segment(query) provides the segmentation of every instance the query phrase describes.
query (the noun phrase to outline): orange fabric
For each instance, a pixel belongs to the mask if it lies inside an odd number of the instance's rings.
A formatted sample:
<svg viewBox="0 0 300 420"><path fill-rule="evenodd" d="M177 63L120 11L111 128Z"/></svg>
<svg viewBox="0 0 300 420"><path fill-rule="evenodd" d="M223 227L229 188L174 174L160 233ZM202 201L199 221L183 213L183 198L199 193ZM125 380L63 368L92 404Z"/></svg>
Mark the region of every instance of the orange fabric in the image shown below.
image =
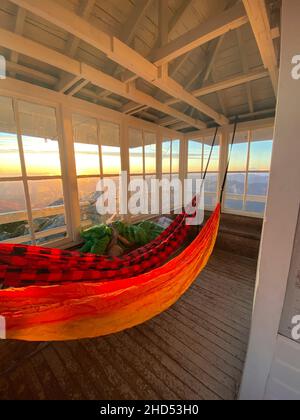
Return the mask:
<svg viewBox="0 0 300 420"><path fill-rule="evenodd" d="M22 289L9 289L0 291L0 314L6 318L7 338L31 341L53 341L68 340L102 336L118 332L145 322L169 308L183 295L206 265L212 253L217 236L220 218L220 204L216 209L204 227L194 241L179 255L161 267L145 274L125 280L116 280L111 282L70 284L61 286L29 287Z"/></svg>

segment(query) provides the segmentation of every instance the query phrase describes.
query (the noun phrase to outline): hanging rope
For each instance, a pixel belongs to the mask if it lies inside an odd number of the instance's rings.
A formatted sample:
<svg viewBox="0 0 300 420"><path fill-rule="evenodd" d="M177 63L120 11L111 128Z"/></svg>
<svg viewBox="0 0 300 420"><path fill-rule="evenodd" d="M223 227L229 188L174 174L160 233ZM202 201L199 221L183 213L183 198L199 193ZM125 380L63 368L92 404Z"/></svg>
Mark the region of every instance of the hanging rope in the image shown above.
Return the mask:
<svg viewBox="0 0 300 420"><path fill-rule="evenodd" d="M220 203L222 203L223 197L224 192L228 174L231 158L233 147L236 135L237 128L238 122L238 117L236 117L234 125L233 135L232 136L231 145L230 149L229 156L226 169L224 176L223 183L221 189L220 199Z"/></svg>
<svg viewBox="0 0 300 420"><path fill-rule="evenodd" d="M213 151L213 149L215 145L219 128L217 125L215 132L213 140L211 147L209 156L206 167L203 178L204 181L206 178L210 163Z"/></svg>

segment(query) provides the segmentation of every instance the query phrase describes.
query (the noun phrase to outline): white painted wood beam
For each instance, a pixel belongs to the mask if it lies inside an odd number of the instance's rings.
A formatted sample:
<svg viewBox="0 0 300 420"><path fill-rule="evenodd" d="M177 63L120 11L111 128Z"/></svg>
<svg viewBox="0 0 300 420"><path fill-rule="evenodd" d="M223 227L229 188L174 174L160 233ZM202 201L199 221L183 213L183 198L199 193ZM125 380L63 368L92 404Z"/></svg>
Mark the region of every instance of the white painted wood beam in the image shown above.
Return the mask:
<svg viewBox="0 0 300 420"><path fill-rule="evenodd" d="M222 35L247 23L249 18L246 15L245 10L242 4L238 3L237 5L215 17L211 18L206 22L201 24L195 28L169 43L163 47L156 50L151 57L151 61L157 65L161 65L164 63L171 61L180 56Z"/></svg>
<svg viewBox="0 0 300 420"><path fill-rule="evenodd" d="M243 43L242 34L240 28L238 28L236 32L239 48L240 55L242 63L243 72L246 74L248 73L249 69L248 61ZM254 111L254 106L250 82L248 81L245 85L248 103L249 107L249 110L252 114Z"/></svg>
<svg viewBox="0 0 300 420"><path fill-rule="evenodd" d="M84 19L88 19L91 13L96 2L96 0L81 0L81 2L78 15ZM70 80L70 75L62 75L57 85L56 90L60 92L64 92L69 89L79 81L77 77L73 78L73 84L71 78ZM71 34L68 39L66 47L66 54L71 57L74 58L79 47L81 40L73 35Z"/></svg>
<svg viewBox="0 0 300 420"><path fill-rule="evenodd" d="M132 86L120 81L84 63L78 61L33 41L0 28L0 45L5 48L13 49L18 52L37 60L41 61L79 77L103 89L107 89L116 94L123 97L149 107L176 118L200 129L206 127L206 124L198 120L192 119L183 113L176 110L137 89Z"/></svg>
<svg viewBox="0 0 300 420"><path fill-rule="evenodd" d="M45 0L41 3L36 0L11 0L15 3L19 5L71 33L91 45L100 50L115 62L134 72L163 91L176 98L181 98L185 102L216 121L218 124L223 125L228 123L226 118L195 98L181 86L173 80L165 77L161 77L161 70L157 65L153 64L143 57L138 53L118 39L96 28L74 13L57 3L49 0ZM218 19L218 23L214 22L215 27L219 24L224 25L224 15L222 19ZM239 13L237 11L232 15L234 16Z"/></svg>
<svg viewBox="0 0 300 420"><path fill-rule="evenodd" d="M137 29L143 18L144 18L147 11L152 4L154 0L140 0L133 13L129 18L124 27L124 29L120 32L119 39L126 43L126 44L130 45L133 39ZM117 76L118 65L113 65L111 72L113 76ZM101 97L106 97L110 95L111 92L105 91L100 94Z"/></svg>
<svg viewBox="0 0 300 420"><path fill-rule="evenodd" d="M275 48L273 42L269 19L267 10L265 0L243 0L243 3L249 18L251 26L255 36L256 40L265 68L267 68L269 72L275 94L277 96L278 81L279 75L278 65L276 55Z"/></svg>

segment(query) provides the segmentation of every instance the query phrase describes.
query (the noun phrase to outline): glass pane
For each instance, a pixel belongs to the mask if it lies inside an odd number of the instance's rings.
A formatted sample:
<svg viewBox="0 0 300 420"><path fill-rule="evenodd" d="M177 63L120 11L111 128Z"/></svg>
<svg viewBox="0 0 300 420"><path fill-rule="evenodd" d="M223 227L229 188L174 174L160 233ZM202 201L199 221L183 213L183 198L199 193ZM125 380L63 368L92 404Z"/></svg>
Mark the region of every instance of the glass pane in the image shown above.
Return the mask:
<svg viewBox="0 0 300 420"><path fill-rule="evenodd" d="M229 209L230 210L243 210L243 200L238 200L226 199L225 202L225 208Z"/></svg>
<svg viewBox="0 0 300 420"><path fill-rule="evenodd" d="M272 153L273 141L269 140L270 141L265 141L251 142L250 149L250 155L249 170L254 171L270 171Z"/></svg>
<svg viewBox="0 0 300 420"><path fill-rule="evenodd" d="M269 174L265 173L249 173L248 176L248 184L247 193L248 195L265 196L267 195L269 182Z"/></svg>
<svg viewBox="0 0 300 420"><path fill-rule="evenodd" d="M59 233L52 235L51 235L41 238L36 239L36 245L41 245L46 244L50 242L58 241L63 239L66 238L67 234L66 232L61 232L63 233Z"/></svg>
<svg viewBox="0 0 300 420"><path fill-rule="evenodd" d="M40 180L38 181L29 181L28 185L31 202L31 206L33 210L33 223L35 232L39 232L53 229L65 226L66 222L65 217L65 211L63 193L62 184L61 180Z"/></svg>
<svg viewBox="0 0 300 420"><path fill-rule="evenodd" d="M118 125L112 123L100 121L100 138L102 154L102 158L103 172L106 175L119 175L121 172L121 163L120 140L120 130Z"/></svg>
<svg viewBox="0 0 300 420"><path fill-rule="evenodd" d="M211 146L205 144L204 147L204 151L203 168L203 172L206 169L209 157L211 152L211 156L208 168L208 172L217 172L219 169L219 163L220 147L219 145L215 145L212 150L212 153L211 150Z"/></svg>
<svg viewBox="0 0 300 420"><path fill-rule="evenodd" d="M53 213L45 211L45 212L43 217L34 218L33 221L34 232L42 232L59 228L66 226L66 222L64 212L64 208L62 208L63 214L59 214L53 215Z"/></svg>
<svg viewBox="0 0 300 420"><path fill-rule="evenodd" d="M74 145L76 165L77 176L88 175L100 175L100 166L99 149L98 145L78 143L75 143Z"/></svg>
<svg viewBox="0 0 300 420"><path fill-rule="evenodd" d="M248 212L262 214L266 211L265 210L266 204L262 202L247 201L246 204L246 211Z"/></svg>
<svg viewBox="0 0 300 420"><path fill-rule="evenodd" d="M73 137L75 143L80 143L98 145L98 125L96 119L83 116L81 115L75 114L72 116L73 130Z"/></svg>
<svg viewBox="0 0 300 420"><path fill-rule="evenodd" d="M105 146L101 146L102 150L102 161L103 171L104 175L119 175L121 172L121 164L120 147Z"/></svg>
<svg viewBox="0 0 300 420"><path fill-rule="evenodd" d="M241 143L237 144L234 144L231 152L230 157L229 171L232 172L241 171L245 171L247 166L247 165L248 143ZM229 154L230 152L230 146L229 148Z"/></svg>
<svg viewBox="0 0 300 420"><path fill-rule="evenodd" d="M82 179L78 179L78 184L79 198L81 213L81 221L88 221L93 224L101 223L102 220L100 215L97 212L96 207L96 203L101 193L97 191L97 185L100 179L101 178L84 178Z"/></svg>
<svg viewBox="0 0 300 420"><path fill-rule="evenodd" d="M6 240L30 234L29 233L29 228L27 220L27 214L23 184L22 182L16 181L12 182L0 182L0 194L1 198L0 203L0 241Z"/></svg>
<svg viewBox="0 0 300 420"><path fill-rule="evenodd" d="M180 140L175 140L173 141L172 142L172 173L179 173L179 167L180 149Z"/></svg>
<svg viewBox="0 0 300 420"><path fill-rule="evenodd" d="M57 130L56 113L54 108L38 105L27 102L20 101L18 105L22 137L27 173L30 176L55 176L61 174L61 170Z"/></svg>
<svg viewBox="0 0 300 420"><path fill-rule="evenodd" d="M202 152L203 146L201 142L189 140L188 145L188 172L195 172L202 171Z"/></svg>
<svg viewBox="0 0 300 420"><path fill-rule="evenodd" d="M129 151L130 169L130 173L133 174L143 174L144 170L143 165L143 135L142 130L130 129L129 130Z"/></svg>
<svg viewBox="0 0 300 420"><path fill-rule="evenodd" d="M21 176L21 169L18 145L14 115L12 101L10 98L0 97L0 177L4 178L7 177Z"/></svg>
<svg viewBox="0 0 300 420"><path fill-rule="evenodd" d="M129 152L130 158L130 173L133 174L143 174L143 147L138 147L134 148L130 148Z"/></svg>
<svg viewBox="0 0 300 420"><path fill-rule="evenodd" d="M171 171L171 141L164 141L162 144L162 173L164 173L169 174Z"/></svg>
<svg viewBox="0 0 300 420"><path fill-rule="evenodd" d="M29 235L30 233L28 222L27 220L23 221L22 221L10 223L1 223L0 226L0 242L12 239ZM0 219L1 221L1 217L0 215Z"/></svg>
<svg viewBox="0 0 300 420"><path fill-rule="evenodd" d="M63 209L64 207L64 202L62 182L59 178L54 180L45 180L29 181L28 183L32 210L39 209L53 208L53 207ZM53 209L52 210L53 215Z"/></svg>
<svg viewBox="0 0 300 420"><path fill-rule="evenodd" d="M145 173L150 174L155 174L156 172L156 144L145 145Z"/></svg>
<svg viewBox="0 0 300 420"><path fill-rule="evenodd" d="M245 186L246 174L244 173L229 173L227 176L226 188L226 192L229 194L243 195L245 192Z"/></svg>
<svg viewBox="0 0 300 420"><path fill-rule="evenodd" d="M151 174L155 174L156 172L156 145L157 141L155 133L145 132L144 131L144 135L145 157L145 173Z"/></svg>
<svg viewBox="0 0 300 420"><path fill-rule="evenodd" d="M26 211L26 204L24 191L23 182L21 181L15 181L11 182L0 182L0 213L8 213L13 212Z"/></svg>
<svg viewBox="0 0 300 420"><path fill-rule="evenodd" d="M120 129L119 125L113 123L102 121L100 123L100 141L101 145L109 146L114 147L120 147Z"/></svg>
<svg viewBox="0 0 300 420"><path fill-rule="evenodd" d="M22 136L23 147L26 165L27 175L30 176L61 176L61 167L59 149L58 141L54 140L45 139Z"/></svg>
<svg viewBox="0 0 300 420"><path fill-rule="evenodd" d="M206 193L204 200L205 204L205 208L214 208L216 205L216 200L217 202L216 196L211 195L207 195Z"/></svg>
<svg viewBox="0 0 300 420"><path fill-rule="evenodd" d="M218 174L215 174L207 173L205 181L205 192L217 192L218 182Z"/></svg>

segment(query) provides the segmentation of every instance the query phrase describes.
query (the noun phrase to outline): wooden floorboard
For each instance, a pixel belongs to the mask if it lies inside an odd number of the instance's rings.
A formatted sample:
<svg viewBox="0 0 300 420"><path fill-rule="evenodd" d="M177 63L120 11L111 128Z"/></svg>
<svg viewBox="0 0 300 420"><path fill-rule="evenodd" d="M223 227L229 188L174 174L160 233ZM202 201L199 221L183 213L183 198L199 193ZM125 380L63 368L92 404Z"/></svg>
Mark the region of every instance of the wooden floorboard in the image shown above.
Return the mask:
<svg viewBox="0 0 300 420"><path fill-rule="evenodd" d="M256 261L216 249L207 267L184 297L168 311L145 324L127 331L103 338L49 344L6 342L0 342L0 399L85 399L89 400L116 399L151 399L231 400L236 398L240 383L245 359L249 334L256 273Z"/></svg>

